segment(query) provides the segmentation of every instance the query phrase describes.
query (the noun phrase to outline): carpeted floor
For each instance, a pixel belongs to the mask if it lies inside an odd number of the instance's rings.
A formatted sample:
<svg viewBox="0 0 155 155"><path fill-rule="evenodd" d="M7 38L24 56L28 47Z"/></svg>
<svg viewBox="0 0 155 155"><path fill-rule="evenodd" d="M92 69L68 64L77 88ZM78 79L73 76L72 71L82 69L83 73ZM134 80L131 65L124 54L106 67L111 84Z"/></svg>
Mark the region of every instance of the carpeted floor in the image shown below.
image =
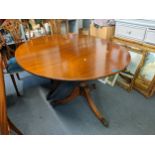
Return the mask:
<svg viewBox="0 0 155 155"><path fill-rule="evenodd" d="M5 78L7 97L7 101L8 113L11 119L16 125L24 134L51 134L55 135L64 134L80 134L84 135L109 134L155 134L155 96L147 99L137 92L133 91L129 93L123 89L117 86L113 87L108 86L103 84L98 81L95 82L97 87L92 93L93 98L100 110L106 117L110 124L109 128L105 128L96 118L89 108L86 101L81 97L76 98L75 100L71 102L66 105L53 108L46 99L46 95L50 89L50 80L30 75L26 73L19 74L23 80L18 81L18 86L23 97L17 97L15 93L14 88L11 81L9 76L5 74Z"/></svg>

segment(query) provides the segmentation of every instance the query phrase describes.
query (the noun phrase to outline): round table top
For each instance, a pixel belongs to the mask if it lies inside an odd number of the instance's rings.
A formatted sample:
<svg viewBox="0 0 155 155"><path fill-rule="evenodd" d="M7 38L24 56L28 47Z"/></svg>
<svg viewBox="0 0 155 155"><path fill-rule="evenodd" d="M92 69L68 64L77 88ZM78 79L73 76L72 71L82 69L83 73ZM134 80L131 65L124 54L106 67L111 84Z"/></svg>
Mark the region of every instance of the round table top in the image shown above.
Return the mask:
<svg viewBox="0 0 155 155"><path fill-rule="evenodd" d="M22 68L31 73L40 76L52 79L60 80L73 81L80 81L97 79L103 77L115 74L122 70L129 64L130 60L130 56L126 48L120 46L104 40L90 36L82 35L68 34L70 35L58 35L38 37L27 42L18 47L15 53L15 55L17 62Z"/></svg>

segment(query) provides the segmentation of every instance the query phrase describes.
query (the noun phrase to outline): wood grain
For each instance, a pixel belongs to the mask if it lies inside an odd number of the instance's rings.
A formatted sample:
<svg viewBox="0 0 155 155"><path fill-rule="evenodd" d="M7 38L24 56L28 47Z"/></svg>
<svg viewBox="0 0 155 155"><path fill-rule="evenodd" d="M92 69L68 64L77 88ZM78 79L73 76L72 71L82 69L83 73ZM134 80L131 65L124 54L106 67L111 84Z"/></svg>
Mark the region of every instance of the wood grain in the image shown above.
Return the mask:
<svg viewBox="0 0 155 155"><path fill-rule="evenodd" d="M11 129L12 130L16 133L20 135L22 135L22 133L11 121L8 117L7 114L6 99L5 87L4 78L3 70L2 61L2 57L0 53L0 134L5 135L11 134L10 133Z"/></svg>
<svg viewBox="0 0 155 155"><path fill-rule="evenodd" d="M126 67L130 61L130 56L126 48L120 46L106 41L105 40L89 36L72 34L62 35L45 36L33 39L23 44L16 50L15 55L18 63L21 67L27 71L36 75L52 79L72 81L80 81L96 79L118 73Z"/></svg>
<svg viewBox="0 0 155 155"><path fill-rule="evenodd" d="M114 32L115 28L114 26L105 26L101 28L96 28L93 23L90 25L90 34L91 36L95 36L101 38L109 40L112 40L110 39L114 36Z"/></svg>
<svg viewBox="0 0 155 155"><path fill-rule="evenodd" d="M9 134L9 126L7 117L6 102L5 90L4 79L3 71L2 62L2 58L0 54L0 134L4 134L3 135Z"/></svg>

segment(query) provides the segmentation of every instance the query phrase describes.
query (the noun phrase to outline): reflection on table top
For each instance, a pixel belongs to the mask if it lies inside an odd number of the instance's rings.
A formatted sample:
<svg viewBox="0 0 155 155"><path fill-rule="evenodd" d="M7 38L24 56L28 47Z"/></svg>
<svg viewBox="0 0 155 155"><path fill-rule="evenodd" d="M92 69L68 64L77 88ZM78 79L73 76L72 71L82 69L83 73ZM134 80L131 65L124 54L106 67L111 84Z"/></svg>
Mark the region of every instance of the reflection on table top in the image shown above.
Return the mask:
<svg viewBox="0 0 155 155"><path fill-rule="evenodd" d="M103 77L114 74L125 68L128 64L130 60L130 56L126 49L126 48L111 43L104 40L93 37L81 35L70 34L68 35L61 35L45 36L36 38L29 41L23 44L17 49L15 54L17 61L24 69L33 74L48 78L60 80L76 81L89 80L95 79Z"/></svg>

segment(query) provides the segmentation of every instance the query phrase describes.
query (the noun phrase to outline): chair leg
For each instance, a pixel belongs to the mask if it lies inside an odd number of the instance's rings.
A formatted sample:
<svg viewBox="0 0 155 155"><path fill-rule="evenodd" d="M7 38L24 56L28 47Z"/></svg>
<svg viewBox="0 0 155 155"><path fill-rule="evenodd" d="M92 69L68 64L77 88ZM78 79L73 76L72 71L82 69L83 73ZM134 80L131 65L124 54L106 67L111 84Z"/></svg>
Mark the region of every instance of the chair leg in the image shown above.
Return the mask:
<svg viewBox="0 0 155 155"><path fill-rule="evenodd" d="M17 95L17 96L21 96L18 90L15 79L13 74L10 74L10 76L14 85Z"/></svg>
<svg viewBox="0 0 155 155"><path fill-rule="evenodd" d="M19 73L16 73L16 75L19 81L20 79L21 81L20 75L19 77Z"/></svg>
<svg viewBox="0 0 155 155"><path fill-rule="evenodd" d="M10 129L14 131L15 133L19 135L23 135L23 133L11 122L9 118L8 117L8 121Z"/></svg>

